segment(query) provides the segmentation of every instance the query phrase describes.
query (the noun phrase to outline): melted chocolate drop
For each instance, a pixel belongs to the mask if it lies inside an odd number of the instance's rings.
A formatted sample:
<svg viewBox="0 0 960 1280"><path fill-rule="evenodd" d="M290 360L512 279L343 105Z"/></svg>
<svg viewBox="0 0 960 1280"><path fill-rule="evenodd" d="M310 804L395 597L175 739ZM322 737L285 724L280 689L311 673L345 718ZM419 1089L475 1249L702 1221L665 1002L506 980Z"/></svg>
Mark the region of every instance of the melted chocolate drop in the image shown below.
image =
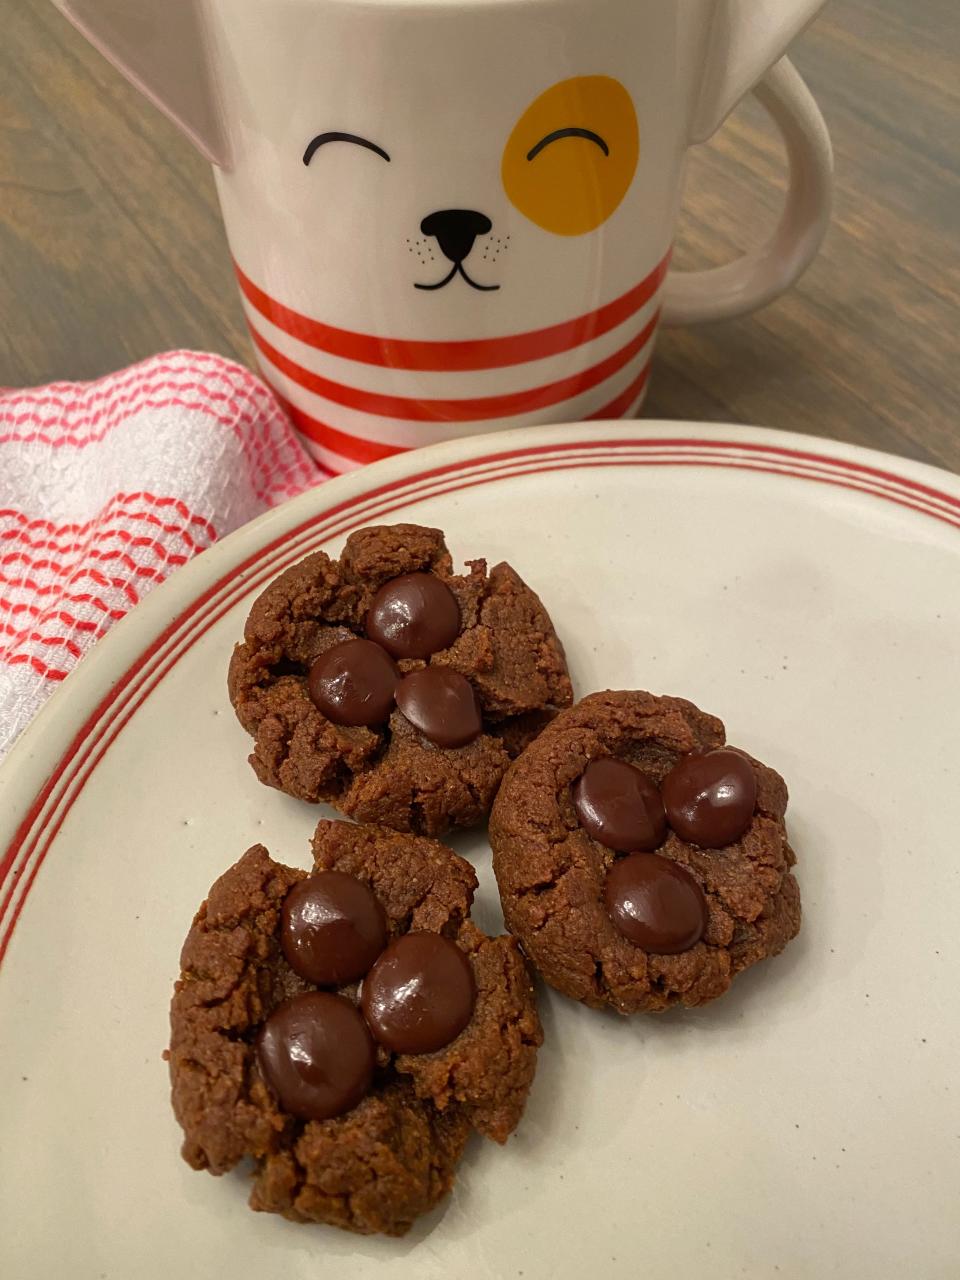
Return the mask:
<svg viewBox="0 0 960 1280"><path fill-rule="evenodd" d="M438 651L448 648L459 635L461 624L459 605L451 590L437 577L429 573L408 573L386 582L375 594L366 619L365 629L368 637L380 645L396 658L427 658Z"/></svg>
<svg viewBox="0 0 960 1280"><path fill-rule="evenodd" d="M615 862L608 875L604 887L604 904L615 926L622 935L645 951L655 954L674 954L688 950L699 941L706 929L709 910L702 890L690 872L671 860L653 853L637 853Z"/></svg>
<svg viewBox="0 0 960 1280"><path fill-rule="evenodd" d="M312 665L308 677L308 692L314 704L327 719L338 725L353 726L369 726L386 723L392 711L395 689L399 674L389 655L378 645L369 640L353 639L336 644L319 656Z"/></svg>
<svg viewBox="0 0 960 1280"><path fill-rule="evenodd" d="M356 1107L372 1084L376 1050L366 1024L356 1007L340 996L323 992L307 992L285 1001L275 1009L261 1029L257 1044L257 1055L261 1071L285 1112L304 1120L326 1120Z"/></svg>
<svg viewBox="0 0 960 1280"><path fill-rule="evenodd" d="M281 947L290 967L301 977L317 985L339 986L361 979L387 944L387 931L384 911L369 886L353 876L341 872L326 870L311 875L294 886L284 899L281 916Z"/></svg>
<svg viewBox="0 0 960 1280"><path fill-rule="evenodd" d="M737 841L750 826L756 805L757 787L753 766L743 754L730 748L720 748L704 753L693 754L682 758L662 782L662 793L668 821L675 832L684 840L704 848L721 848Z"/></svg>
<svg viewBox="0 0 960 1280"><path fill-rule="evenodd" d="M663 803L658 789L652 780L639 769L621 760L606 758L591 761L573 788L573 800L581 825L595 839L606 847L624 853L654 850L662 844L667 834L667 826Z"/></svg>
<svg viewBox="0 0 960 1280"><path fill-rule="evenodd" d="M436 1051L454 1040L471 1020L476 997L476 986L470 962L458 946L441 935L427 932L411 932L396 939L379 958L364 981L361 993L361 1007L374 1036L383 1045L394 1052L420 1054Z"/></svg>
<svg viewBox="0 0 960 1280"><path fill-rule="evenodd" d="M480 705L473 687L465 677L447 667L431 666L406 675L398 684L395 695L397 706L407 719L429 740L439 746L449 748L461 747L477 738L483 729Z"/></svg>

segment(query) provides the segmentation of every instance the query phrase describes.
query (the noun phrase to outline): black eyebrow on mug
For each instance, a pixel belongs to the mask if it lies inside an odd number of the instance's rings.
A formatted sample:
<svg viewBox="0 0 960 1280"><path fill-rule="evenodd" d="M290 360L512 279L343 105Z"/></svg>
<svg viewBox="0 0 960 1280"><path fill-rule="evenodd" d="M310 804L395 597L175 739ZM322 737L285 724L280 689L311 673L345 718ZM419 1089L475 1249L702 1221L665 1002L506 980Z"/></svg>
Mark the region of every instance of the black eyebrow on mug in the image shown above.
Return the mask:
<svg viewBox="0 0 960 1280"><path fill-rule="evenodd" d="M609 156L609 147L603 138L593 131L577 127L567 127L553 131L537 143L527 154L527 160L532 161L542 151L553 142L566 138L583 138L596 144L603 152L605 156Z"/></svg>
<svg viewBox="0 0 960 1280"><path fill-rule="evenodd" d="M303 163L308 166L317 150L324 145L333 142L348 142L370 150L386 161L390 162L390 157L386 151L375 143L354 134L336 131L321 133L313 138L303 155Z"/></svg>

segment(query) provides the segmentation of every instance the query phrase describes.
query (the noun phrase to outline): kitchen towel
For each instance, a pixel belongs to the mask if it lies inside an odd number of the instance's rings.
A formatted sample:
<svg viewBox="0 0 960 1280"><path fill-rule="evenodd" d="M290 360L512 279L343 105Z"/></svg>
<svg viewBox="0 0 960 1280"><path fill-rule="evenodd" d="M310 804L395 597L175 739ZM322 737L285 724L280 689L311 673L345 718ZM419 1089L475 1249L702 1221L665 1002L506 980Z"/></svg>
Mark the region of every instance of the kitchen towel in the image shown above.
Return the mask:
<svg viewBox="0 0 960 1280"><path fill-rule="evenodd" d="M176 350L93 382L56 384L27 390L0 389L0 758L43 703L98 638L175 568L263 511L328 477L306 452L270 390L248 370L217 355Z"/></svg>

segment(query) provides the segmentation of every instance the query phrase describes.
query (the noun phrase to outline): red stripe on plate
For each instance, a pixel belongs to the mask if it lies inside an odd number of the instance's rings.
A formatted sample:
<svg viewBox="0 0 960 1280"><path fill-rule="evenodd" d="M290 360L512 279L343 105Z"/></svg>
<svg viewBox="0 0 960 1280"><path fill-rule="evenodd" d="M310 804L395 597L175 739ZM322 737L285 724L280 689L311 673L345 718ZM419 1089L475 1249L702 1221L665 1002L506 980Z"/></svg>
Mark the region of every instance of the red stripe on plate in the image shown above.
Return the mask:
<svg viewBox="0 0 960 1280"><path fill-rule="evenodd" d="M260 351L278 371L309 392L346 407L370 414L417 422L474 422L525 414L569 400L601 384L621 369L650 342L659 321L658 312L640 332L622 348L591 368L542 386L518 392L468 399L435 399L400 397L346 386L316 374L300 365L276 349L251 325L251 334Z"/></svg>
<svg viewBox="0 0 960 1280"><path fill-rule="evenodd" d="M557 355L593 340L621 325L655 297L666 276L672 253L671 249L653 271L633 289L597 310L559 324L511 336L463 341L416 341L371 336L321 323L277 302L258 286L234 263L241 290L253 308L284 333L313 348L360 363L405 370L434 371L475 371L516 365Z"/></svg>

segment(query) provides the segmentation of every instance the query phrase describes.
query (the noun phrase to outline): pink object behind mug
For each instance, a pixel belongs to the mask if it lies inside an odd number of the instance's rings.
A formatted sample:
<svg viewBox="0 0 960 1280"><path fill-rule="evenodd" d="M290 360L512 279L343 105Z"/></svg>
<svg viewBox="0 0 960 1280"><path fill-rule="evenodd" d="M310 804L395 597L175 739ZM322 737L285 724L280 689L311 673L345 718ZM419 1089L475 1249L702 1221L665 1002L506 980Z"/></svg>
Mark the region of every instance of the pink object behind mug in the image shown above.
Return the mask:
<svg viewBox="0 0 960 1280"><path fill-rule="evenodd" d="M823 0L276 0L55 0L68 17L184 130L213 163L230 245L262 370L321 462L336 472L405 449L472 433L560 420L630 417L643 401L658 325L721 318L759 307L791 285L815 255L829 218L832 156L822 116L782 52ZM784 215L772 242L716 271L667 275L687 149L712 134L739 99L754 86L787 141L791 173Z"/></svg>

